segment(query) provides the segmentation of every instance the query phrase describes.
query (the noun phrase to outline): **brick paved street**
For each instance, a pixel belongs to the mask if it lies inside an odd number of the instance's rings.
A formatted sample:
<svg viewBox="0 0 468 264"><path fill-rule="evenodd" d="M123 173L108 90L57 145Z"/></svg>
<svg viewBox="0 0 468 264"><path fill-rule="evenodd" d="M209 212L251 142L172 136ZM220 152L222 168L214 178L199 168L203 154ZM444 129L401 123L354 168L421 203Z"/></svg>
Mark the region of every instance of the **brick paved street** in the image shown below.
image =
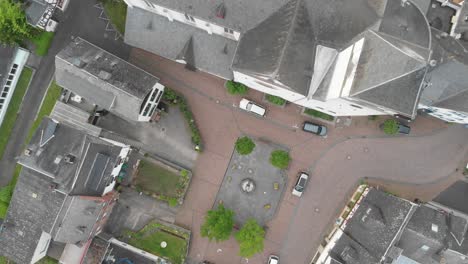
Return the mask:
<svg viewBox="0 0 468 264"><path fill-rule="evenodd" d="M355 118L350 126L345 128L331 128L327 139L302 132L298 127L307 118L300 115L301 109L291 103L284 108L268 105L268 116L264 119L258 118L241 111L236 107L241 97L228 95L223 87L224 81L203 73L186 71L183 66L138 49L132 49L130 61L161 78L162 83L183 93L187 98L202 134L205 150L198 158L193 169L194 176L184 204L176 217L176 223L191 229L192 235L189 257L196 261L209 260L219 264L248 263L237 255L238 249L234 239L221 243L214 243L200 237L199 227L203 221L205 212L211 208L228 165L236 138L242 134L267 139L290 148L293 160L288 171L287 187L274 220L267 224L267 232L264 252L248 260L249 263L265 263L268 255L274 253L280 255L281 263L301 264L309 263L324 234L330 227L338 213L344 206L348 197L361 178L368 177L374 182L384 184L396 194L400 191L408 197L413 193L419 193L425 197L431 197L452 182L461 177L461 173L455 171L461 160L467 158L468 144L468 130L456 125L449 126L433 118L421 116L411 124L412 129L411 136L386 137L377 127L381 121L370 121L367 117ZM312 176L306 191L301 199L292 196L290 192L298 171L308 169ZM263 94L250 90L247 97L261 103Z"/></svg>

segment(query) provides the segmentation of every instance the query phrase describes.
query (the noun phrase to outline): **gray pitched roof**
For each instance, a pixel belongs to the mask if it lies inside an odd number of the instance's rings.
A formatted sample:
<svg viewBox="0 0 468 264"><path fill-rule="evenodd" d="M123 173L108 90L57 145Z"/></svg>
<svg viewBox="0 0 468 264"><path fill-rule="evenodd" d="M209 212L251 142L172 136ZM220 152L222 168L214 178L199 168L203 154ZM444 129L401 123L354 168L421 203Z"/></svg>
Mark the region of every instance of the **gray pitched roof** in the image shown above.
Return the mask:
<svg viewBox="0 0 468 264"><path fill-rule="evenodd" d="M364 37L364 46L359 62L350 95L366 100L375 105L380 105L410 117L414 117L416 108L425 71L417 71L426 67L429 54L431 33L424 15L411 1L403 4L398 1L374 1L354 0L345 2L332 0L318 3L314 0L291 0L262 22L242 36L232 66L235 70L254 76L267 77L271 82L309 97L320 100L325 100L336 61L336 55L323 53L324 49L340 51ZM366 90L366 95L356 96ZM312 79L312 88L308 89Z"/></svg>
<svg viewBox="0 0 468 264"><path fill-rule="evenodd" d="M30 153L21 155L19 159L19 163L26 167L30 168L39 172L52 178L56 188L64 192L80 195L100 196L108 183L112 180L110 174L120 151L120 147L115 146L98 138L87 135L84 131L75 129L67 125L61 123L57 125L55 122L45 117L33 136L27 148ZM51 137L45 144L41 145L41 138L44 139L45 131L55 126ZM105 162L102 161L101 156L106 156ZM67 158L73 160L67 162Z"/></svg>
<svg viewBox="0 0 468 264"><path fill-rule="evenodd" d="M260 21L264 20L280 6L284 5L289 0L232 0L228 1L220 0L213 0L209 1L203 0L193 0L189 1L183 0L147 0L149 1L168 8L197 17L210 22L239 31L243 32L255 26ZM216 17L216 10L220 4L223 4L225 8L225 18Z"/></svg>
<svg viewBox="0 0 468 264"><path fill-rule="evenodd" d="M138 47L172 60L176 60L189 39L192 39L193 57L194 67L220 77L227 79L232 79L233 75L230 68L237 44L237 42L233 40L213 34L209 34L205 31L176 21L170 22L167 18L137 7L128 7L127 12L125 38L125 42L130 45Z"/></svg>
<svg viewBox="0 0 468 264"><path fill-rule="evenodd" d="M330 256L343 263L358 264L366 264L377 263L387 252L390 248L395 237L406 220L413 210L413 205L407 201L372 188L370 188L368 193L362 200L359 206L355 211L351 219L349 219L343 231L344 234L339 238L336 244L332 249Z"/></svg>
<svg viewBox="0 0 468 264"><path fill-rule="evenodd" d="M430 106L440 107L464 112L468 112L468 78L466 74L468 71L468 50L465 49L459 40L447 36L442 32L432 28L434 37L433 42L433 53L432 60L435 66L429 68L428 74L426 78L428 85L423 91L421 98L421 103Z"/></svg>
<svg viewBox="0 0 468 264"><path fill-rule="evenodd" d="M25 10L27 20L30 24L35 25L40 21L42 17L45 12L51 5L46 2L47 1L39 0L29 0L25 2L26 9Z"/></svg>
<svg viewBox="0 0 468 264"><path fill-rule="evenodd" d="M432 200L445 206L452 208L458 211L468 215L468 203L465 202L468 201L468 183L460 180L456 182L442 192L435 198Z"/></svg>
<svg viewBox="0 0 468 264"><path fill-rule="evenodd" d="M407 257L420 263L439 263L448 249L459 252L459 254L466 255L468 252L465 239L468 227L468 220L459 216L447 213L422 205L414 213L405 228L396 246L403 249L402 255ZM446 263L467 263L459 258L459 261ZM448 255L452 254L448 251Z"/></svg>
<svg viewBox="0 0 468 264"><path fill-rule="evenodd" d="M56 55L55 63L56 65L56 80L58 84L68 90L83 97L87 100L131 120L137 120L141 105L154 86L160 79L138 68L92 44L80 38L77 38Z"/></svg>
<svg viewBox="0 0 468 264"><path fill-rule="evenodd" d="M50 234L56 218L65 199L66 195L56 191L50 187L53 183L52 179L46 176L24 167L23 167L14 191L2 229L0 229L0 254L17 263L30 263L33 254L43 231Z"/></svg>
<svg viewBox="0 0 468 264"><path fill-rule="evenodd" d="M315 48L315 37L305 2L301 0L291 0L280 8L269 17L254 28L246 32L240 41L232 67L241 71L251 73L262 76L281 83L287 87L303 95L307 95L309 90L309 84L312 76Z"/></svg>

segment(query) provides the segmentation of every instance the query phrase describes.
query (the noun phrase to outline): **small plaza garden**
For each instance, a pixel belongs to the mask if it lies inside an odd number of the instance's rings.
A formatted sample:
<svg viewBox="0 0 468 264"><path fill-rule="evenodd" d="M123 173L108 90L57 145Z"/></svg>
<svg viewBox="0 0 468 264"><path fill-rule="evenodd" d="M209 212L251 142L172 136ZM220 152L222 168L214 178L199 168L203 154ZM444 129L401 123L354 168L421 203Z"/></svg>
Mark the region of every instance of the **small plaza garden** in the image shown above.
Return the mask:
<svg viewBox="0 0 468 264"><path fill-rule="evenodd" d="M183 264L185 261L185 256L187 255L190 237L190 231L184 229L176 226L156 221L152 221L139 231L135 232L128 230L124 231L121 240L128 244L146 251L159 257L161 257L169 261L173 264Z"/></svg>
<svg viewBox="0 0 468 264"><path fill-rule="evenodd" d="M138 166L133 183L133 184L137 190L158 199L168 202L170 206L176 206L182 203L191 178L191 173L187 170L154 159L149 157L140 160Z"/></svg>

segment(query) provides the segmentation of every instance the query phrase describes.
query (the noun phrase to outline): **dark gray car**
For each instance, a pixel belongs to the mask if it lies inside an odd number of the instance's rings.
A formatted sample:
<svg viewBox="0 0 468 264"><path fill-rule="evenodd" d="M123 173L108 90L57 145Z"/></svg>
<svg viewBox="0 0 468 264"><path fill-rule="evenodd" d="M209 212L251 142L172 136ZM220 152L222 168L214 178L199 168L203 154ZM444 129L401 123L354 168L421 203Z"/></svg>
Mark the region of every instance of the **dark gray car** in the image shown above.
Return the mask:
<svg viewBox="0 0 468 264"><path fill-rule="evenodd" d="M320 136L325 136L327 133L327 127L325 126L306 121L303 125L303 130Z"/></svg>

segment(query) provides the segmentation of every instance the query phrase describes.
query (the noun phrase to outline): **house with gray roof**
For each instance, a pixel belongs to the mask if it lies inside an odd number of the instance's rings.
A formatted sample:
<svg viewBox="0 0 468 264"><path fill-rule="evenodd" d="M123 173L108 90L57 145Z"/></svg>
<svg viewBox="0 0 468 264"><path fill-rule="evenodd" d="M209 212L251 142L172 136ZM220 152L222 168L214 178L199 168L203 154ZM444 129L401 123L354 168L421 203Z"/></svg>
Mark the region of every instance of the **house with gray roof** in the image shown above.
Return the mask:
<svg viewBox="0 0 468 264"><path fill-rule="evenodd" d="M130 151L130 147L117 144L86 134L86 132L45 117L24 152L19 158L18 163L23 166L9 206L7 214L0 228L0 254L17 263L35 263L44 257L52 243L60 243L65 245L60 258L61 263L80 263L93 237L100 233L113 206L118 196L114 189L116 179Z"/></svg>
<svg viewBox="0 0 468 264"><path fill-rule="evenodd" d="M55 60L56 72L55 77L57 84L100 108L114 113L128 120L135 121L150 121L157 109L157 106L162 97L164 90L164 86L160 84L158 78L127 62L92 44L81 38L75 38L61 51L56 55Z"/></svg>
<svg viewBox="0 0 468 264"><path fill-rule="evenodd" d="M463 213L435 203L421 204L416 204L370 187L365 190L348 216L336 229L327 243L320 251L312 263L321 264L375 264L379 263L396 264L437 264L441 263L460 264L468 263L468 215Z"/></svg>
<svg viewBox="0 0 468 264"><path fill-rule="evenodd" d="M449 31L448 39L462 39L463 33L457 33L450 21L440 18L431 24L428 20L428 13L437 15L444 12L454 16L455 12L448 10L434 12L430 1L414 0L349 0L345 2L338 0L325 1L313 0L196 1L176 0L124 0L128 4L125 37L126 43L187 65L188 69L198 69L226 79L233 79L257 90L280 97L304 107L318 110L334 116L385 115L395 115L412 120L416 115L418 108L423 108L419 103L424 91L431 87L428 78L437 79L434 69L445 68L443 63L435 64L432 55L434 38L433 27L441 25ZM453 98L444 103L451 106L466 103L466 100ZM446 5L460 5L433 0L437 4L444 3L441 7L451 9ZM457 27L461 30L464 26L463 19L458 19ZM432 87L436 90L440 87L434 80Z"/></svg>
<svg viewBox="0 0 468 264"><path fill-rule="evenodd" d="M58 22L54 18L54 13L57 8L63 11L66 9L70 0L25 0L24 3L26 18L28 23L33 26L46 31L54 32L57 26L58 26Z"/></svg>

